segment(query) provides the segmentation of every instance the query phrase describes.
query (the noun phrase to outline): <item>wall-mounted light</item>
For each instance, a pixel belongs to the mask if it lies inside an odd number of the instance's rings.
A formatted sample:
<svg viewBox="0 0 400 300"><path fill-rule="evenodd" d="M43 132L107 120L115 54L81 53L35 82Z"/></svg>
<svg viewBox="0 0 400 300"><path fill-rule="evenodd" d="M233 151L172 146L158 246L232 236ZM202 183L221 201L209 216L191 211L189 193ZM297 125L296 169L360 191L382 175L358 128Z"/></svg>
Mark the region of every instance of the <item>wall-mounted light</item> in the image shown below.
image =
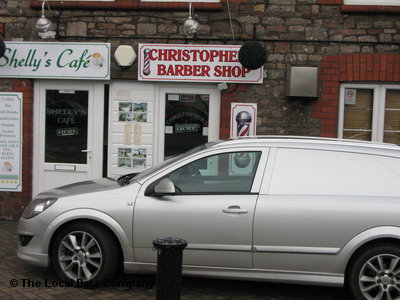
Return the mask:
<svg viewBox="0 0 400 300"><path fill-rule="evenodd" d="M54 38L55 34L55 32L51 31L52 23L45 15L45 8L44 10L45 2L48 0L43 0L42 3L42 9L41 16L36 23L36 28L40 37L44 39L49 38ZM50 7L48 2L47 2L49 10L50 12Z"/></svg>
<svg viewBox="0 0 400 300"><path fill-rule="evenodd" d="M193 17L192 7L192 3L190 1L189 10L189 15L187 19L185 21L183 25L184 30L185 34L189 35L193 35L198 31L200 27L200 23L195 19Z"/></svg>
<svg viewBox="0 0 400 300"><path fill-rule="evenodd" d="M38 20L36 24L36 28L39 33L47 32L51 29L52 23L49 19L45 17L44 8L44 7L46 0L43 0L42 3L42 12L41 16ZM49 9L50 11L50 8Z"/></svg>

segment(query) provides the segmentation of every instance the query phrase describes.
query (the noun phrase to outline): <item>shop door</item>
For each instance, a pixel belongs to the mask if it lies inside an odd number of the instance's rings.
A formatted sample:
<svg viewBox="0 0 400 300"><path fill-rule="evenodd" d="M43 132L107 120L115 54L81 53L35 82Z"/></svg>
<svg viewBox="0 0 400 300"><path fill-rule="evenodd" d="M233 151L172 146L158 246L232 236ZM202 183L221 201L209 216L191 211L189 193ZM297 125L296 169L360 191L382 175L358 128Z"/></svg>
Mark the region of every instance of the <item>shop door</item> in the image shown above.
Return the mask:
<svg viewBox="0 0 400 300"><path fill-rule="evenodd" d="M47 189L80 181L101 177L102 167L102 144L103 122L104 96L102 85L92 84L81 84L39 83L34 88L38 90L35 96L35 114L34 125L35 146L34 161L38 162L34 166L36 183L34 178L34 194Z"/></svg>
<svg viewBox="0 0 400 300"><path fill-rule="evenodd" d="M220 93L216 86L182 86L176 87L170 86L160 88L160 95L161 107L163 110L163 119L161 117L163 128L160 139L163 143L159 148L163 150L163 159L167 159L178 154L186 151L194 147L219 138L219 121Z"/></svg>

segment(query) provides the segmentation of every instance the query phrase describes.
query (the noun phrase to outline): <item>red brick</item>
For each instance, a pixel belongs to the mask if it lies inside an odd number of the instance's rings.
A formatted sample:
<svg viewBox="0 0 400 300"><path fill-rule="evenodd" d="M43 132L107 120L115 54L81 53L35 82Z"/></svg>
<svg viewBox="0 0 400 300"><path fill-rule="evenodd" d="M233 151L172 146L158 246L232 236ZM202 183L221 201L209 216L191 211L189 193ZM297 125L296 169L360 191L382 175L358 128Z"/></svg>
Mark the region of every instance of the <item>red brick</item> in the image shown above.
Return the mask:
<svg viewBox="0 0 400 300"><path fill-rule="evenodd" d="M359 72L360 70L360 58L358 54L354 54L353 56L354 66L354 72Z"/></svg>
<svg viewBox="0 0 400 300"><path fill-rule="evenodd" d="M341 12L344 13L361 13L365 14L370 13L377 13L381 14L383 13L387 14L388 13L392 13L396 14L400 12L400 7L396 6L390 6L370 5L341 5Z"/></svg>
<svg viewBox="0 0 400 300"><path fill-rule="evenodd" d="M368 54L367 57L367 71L372 71L373 69L373 56L372 54Z"/></svg>

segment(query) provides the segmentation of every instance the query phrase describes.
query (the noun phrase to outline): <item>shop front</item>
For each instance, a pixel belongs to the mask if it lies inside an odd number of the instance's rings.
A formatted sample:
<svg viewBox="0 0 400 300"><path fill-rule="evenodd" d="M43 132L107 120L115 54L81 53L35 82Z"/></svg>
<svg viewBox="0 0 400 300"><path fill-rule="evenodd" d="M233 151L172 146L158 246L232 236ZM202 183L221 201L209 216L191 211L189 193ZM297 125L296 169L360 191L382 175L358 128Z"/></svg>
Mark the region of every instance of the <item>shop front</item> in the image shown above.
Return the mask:
<svg viewBox="0 0 400 300"><path fill-rule="evenodd" d="M237 60L238 46L211 46L207 47L158 44L144 44L138 46L138 80L110 78L111 46L106 43L56 43L10 42L1 63L1 75L13 78L22 78L33 82L33 95L32 170L26 170L22 164L22 172L32 172L32 195L59 186L106 176L117 176L129 173L137 173L162 161L206 142L216 140L220 138L221 94L220 82L231 82L262 83L262 70L250 71L241 66Z"/></svg>

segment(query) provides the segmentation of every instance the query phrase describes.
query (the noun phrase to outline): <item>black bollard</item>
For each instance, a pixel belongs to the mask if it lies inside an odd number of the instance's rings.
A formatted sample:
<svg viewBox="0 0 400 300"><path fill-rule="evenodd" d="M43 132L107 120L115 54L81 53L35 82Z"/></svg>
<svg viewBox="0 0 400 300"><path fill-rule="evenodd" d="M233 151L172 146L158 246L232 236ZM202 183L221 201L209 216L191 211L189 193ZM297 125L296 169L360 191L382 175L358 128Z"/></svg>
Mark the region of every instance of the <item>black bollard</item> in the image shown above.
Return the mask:
<svg viewBox="0 0 400 300"><path fill-rule="evenodd" d="M154 247L157 251L157 268L156 287L157 291L156 300L179 300L181 291L182 264L183 252L188 243L184 239L167 237L169 238L160 238L153 240Z"/></svg>

